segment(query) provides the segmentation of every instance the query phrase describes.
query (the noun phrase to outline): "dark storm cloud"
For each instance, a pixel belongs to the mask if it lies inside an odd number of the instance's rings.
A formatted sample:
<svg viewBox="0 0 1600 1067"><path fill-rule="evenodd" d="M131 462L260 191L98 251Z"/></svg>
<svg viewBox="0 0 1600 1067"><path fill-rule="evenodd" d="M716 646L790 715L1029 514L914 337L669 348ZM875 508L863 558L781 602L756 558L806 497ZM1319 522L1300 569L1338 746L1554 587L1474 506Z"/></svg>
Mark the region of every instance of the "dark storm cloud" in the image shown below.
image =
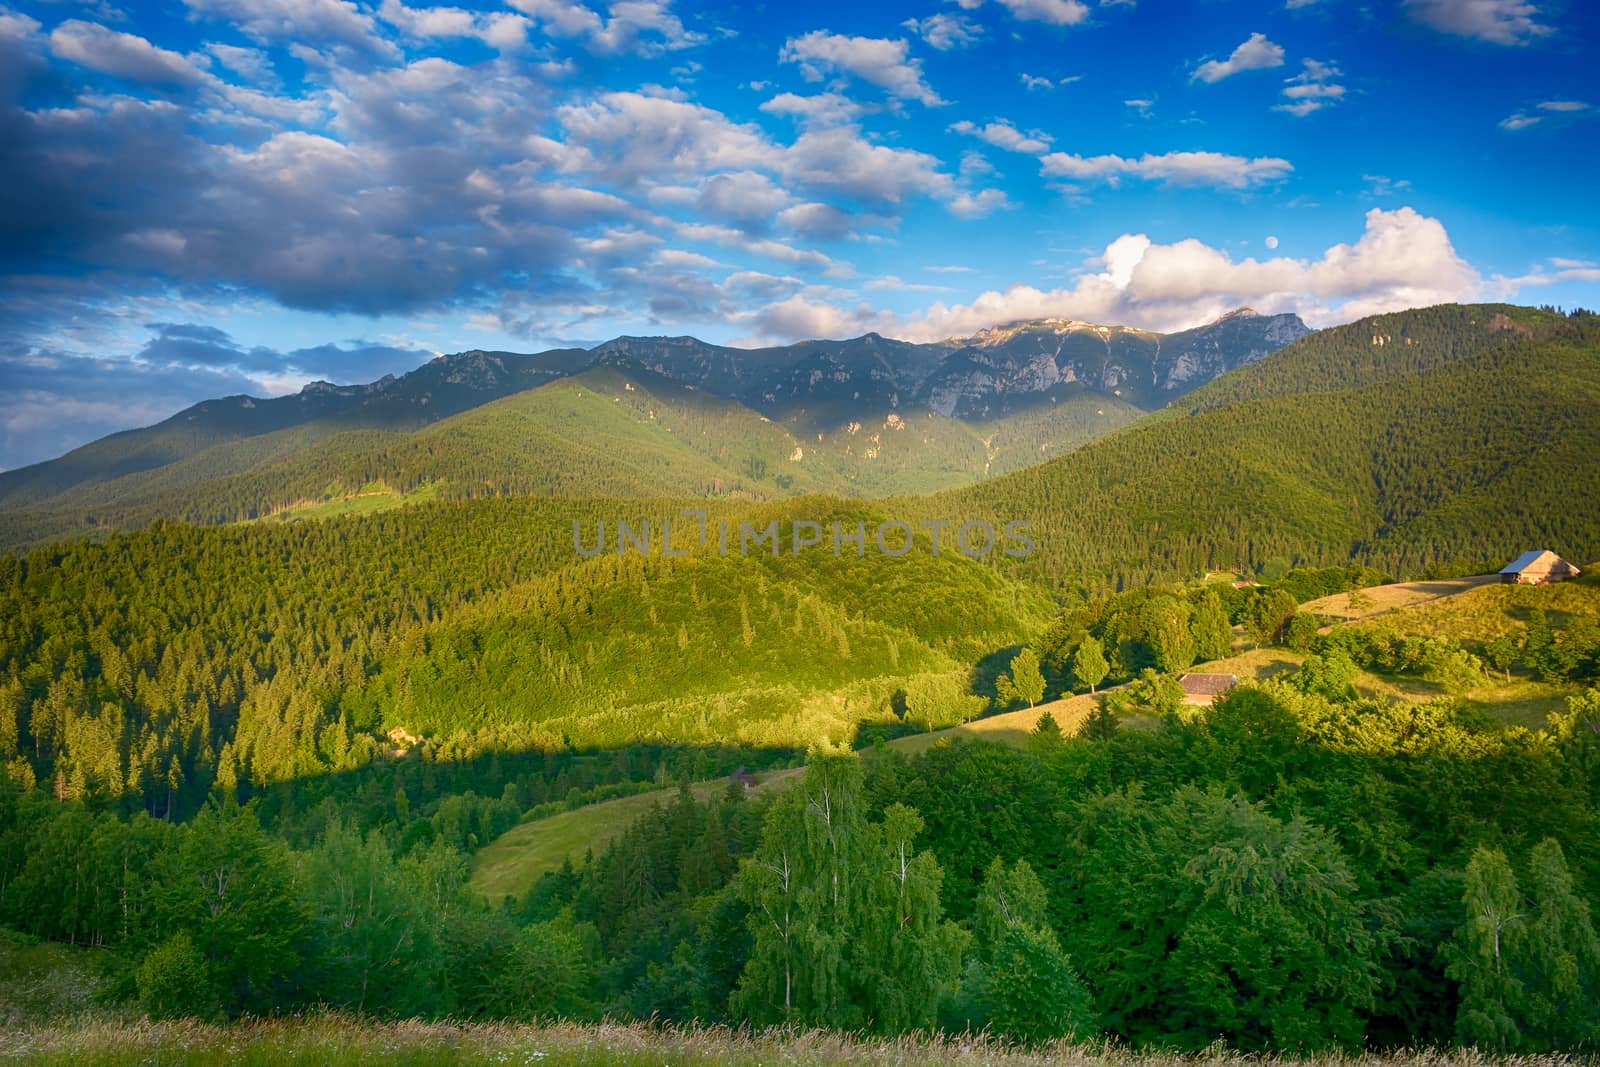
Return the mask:
<svg viewBox="0 0 1600 1067"><path fill-rule="evenodd" d="M343 384L372 381L387 374L404 374L432 356L429 352L353 341L349 347L331 343L283 352L264 346L242 347L226 332L215 327L186 323L153 323L154 337L137 353L137 361L156 368L192 367L259 376L264 378L305 377L329 380Z"/></svg>
<svg viewBox="0 0 1600 1067"><path fill-rule="evenodd" d="M413 369L433 356L431 352L358 342L323 345L283 352L259 346L244 349L220 328L186 323L151 323L154 336L131 358L95 358L13 344L0 348L0 470L45 460L114 431L157 422L201 400L240 393L261 396L275 392L268 383L290 376L346 383L366 382Z"/></svg>
<svg viewBox="0 0 1600 1067"><path fill-rule="evenodd" d="M46 460L102 436L135 425L153 424L199 401L213 397L263 391L258 383L231 368L205 369L192 366L152 366L118 358L102 359L12 347L0 350L0 469L8 469Z"/></svg>

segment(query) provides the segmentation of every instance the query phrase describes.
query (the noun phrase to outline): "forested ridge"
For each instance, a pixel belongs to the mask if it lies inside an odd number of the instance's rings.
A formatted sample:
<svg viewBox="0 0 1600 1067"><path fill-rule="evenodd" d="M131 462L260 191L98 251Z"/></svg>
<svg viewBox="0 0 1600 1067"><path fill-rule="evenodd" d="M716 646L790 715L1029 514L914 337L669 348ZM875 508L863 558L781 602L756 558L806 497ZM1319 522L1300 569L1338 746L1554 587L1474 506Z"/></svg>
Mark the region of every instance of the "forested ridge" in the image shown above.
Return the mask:
<svg viewBox="0 0 1600 1067"><path fill-rule="evenodd" d="M1600 418L1600 320L1590 314L1532 316L1538 328L1487 325L1499 311L1445 307L1401 313L1313 335L1184 399L1183 410L1162 413L1054 461L964 489L906 503L907 509L1028 517L1049 533L1034 556L1011 566L1050 583L1100 592L1258 563L1276 555L1315 565L1358 563L1402 576L1420 576L1443 567L1504 562L1512 546L1537 544L1583 560L1600 554L1600 512L1570 502L1600 500ZM1416 323L1418 344L1399 348L1401 373L1390 373L1393 344L1373 345L1373 336L1402 337Z"/></svg>
<svg viewBox="0 0 1600 1067"><path fill-rule="evenodd" d="M213 525L271 517L300 504L344 498L374 485L397 497L418 493L460 500L502 496L619 496L643 499L668 495L739 499L783 498L818 492L868 496L949 488L1064 453L1141 415L1141 410L1114 397L1082 391L989 421L971 423L922 411L901 417L887 408L866 419L814 431L804 420L786 427L736 403L679 385L637 366L600 368L487 403L422 427L380 428L325 419L243 438L223 438L148 469L129 457L130 472L35 497L26 481L0 500L0 545L27 546L65 535L140 527L158 519ZM183 430L175 429L140 447L153 448Z"/></svg>

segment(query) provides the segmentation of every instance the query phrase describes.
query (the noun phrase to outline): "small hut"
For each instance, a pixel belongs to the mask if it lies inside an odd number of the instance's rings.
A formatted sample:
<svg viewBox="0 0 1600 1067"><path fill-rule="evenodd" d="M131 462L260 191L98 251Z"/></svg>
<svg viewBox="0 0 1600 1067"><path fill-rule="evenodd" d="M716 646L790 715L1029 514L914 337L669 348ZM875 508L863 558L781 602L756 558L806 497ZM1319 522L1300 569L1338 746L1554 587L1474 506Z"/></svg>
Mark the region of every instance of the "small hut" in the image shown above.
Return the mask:
<svg viewBox="0 0 1600 1067"><path fill-rule="evenodd" d="M1560 581L1577 576L1580 572L1577 567L1548 550L1531 550L1524 553L1499 572L1502 582L1510 584L1546 584Z"/></svg>
<svg viewBox="0 0 1600 1067"><path fill-rule="evenodd" d="M1225 694L1237 684L1239 678L1230 674L1212 674L1188 673L1179 677L1179 683L1183 690L1185 704L1197 706L1209 706L1219 697Z"/></svg>

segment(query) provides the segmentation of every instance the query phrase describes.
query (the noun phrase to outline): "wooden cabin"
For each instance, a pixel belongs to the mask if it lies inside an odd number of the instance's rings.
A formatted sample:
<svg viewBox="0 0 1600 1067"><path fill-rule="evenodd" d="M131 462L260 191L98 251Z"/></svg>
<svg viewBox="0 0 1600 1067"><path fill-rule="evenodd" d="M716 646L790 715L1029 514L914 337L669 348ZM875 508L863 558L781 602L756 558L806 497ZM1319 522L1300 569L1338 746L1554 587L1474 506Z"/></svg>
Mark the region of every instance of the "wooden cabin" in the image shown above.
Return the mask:
<svg viewBox="0 0 1600 1067"><path fill-rule="evenodd" d="M1238 677L1230 674L1212 674L1186 673L1178 679L1184 693L1184 704L1198 706L1209 706L1219 697L1225 694L1237 684Z"/></svg>
<svg viewBox="0 0 1600 1067"><path fill-rule="evenodd" d="M1544 584L1561 581L1579 575L1580 569L1548 550L1531 550L1524 553L1499 572L1502 582L1513 584Z"/></svg>

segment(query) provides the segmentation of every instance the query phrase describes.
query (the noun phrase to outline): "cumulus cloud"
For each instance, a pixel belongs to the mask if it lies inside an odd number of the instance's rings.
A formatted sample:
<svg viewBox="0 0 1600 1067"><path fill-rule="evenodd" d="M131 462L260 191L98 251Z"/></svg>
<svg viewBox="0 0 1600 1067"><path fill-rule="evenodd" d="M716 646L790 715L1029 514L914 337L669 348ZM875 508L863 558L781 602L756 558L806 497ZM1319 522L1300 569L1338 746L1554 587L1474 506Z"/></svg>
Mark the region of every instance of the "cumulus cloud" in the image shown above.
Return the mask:
<svg viewBox="0 0 1600 1067"><path fill-rule="evenodd" d="M903 27L919 35L929 46L941 51L946 51L975 44L982 36L982 29L977 23L963 16L944 13L938 13L921 19L911 18L902 23Z"/></svg>
<svg viewBox="0 0 1600 1067"><path fill-rule="evenodd" d="M967 304L936 304L904 318L794 297L758 316L766 337L798 337L808 328L826 326L837 333L870 329L910 340L929 341L971 334L994 325L1026 319L1054 317L1122 324L1163 331L1189 329L1246 304L1264 312L1295 311L1314 326L1326 326L1381 312L1446 302L1482 299L1490 284L1458 255L1440 221L1405 207L1392 211L1370 210L1358 241L1333 245L1316 259L1277 258L1234 260L1229 253L1193 239L1162 245L1141 234L1123 234L1083 265L1083 271L1071 286L1047 291L1023 284L986 292Z"/></svg>
<svg viewBox="0 0 1600 1067"><path fill-rule="evenodd" d="M157 47L143 37L111 30L101 25L74 19L62 23L50 34L50 44L53 54L99 72L135 81L158 84L197 85L206 77L192 62L180 54Z"/></svg>
<svg viewBox="0 0 1600 1067"><path fill-rule="evenodd" d="M814 201L794 205L779 212L777 217L780 224L801 237L822 240L837 240L854 234L859 224L864 221L854 213L833 205Z"/></svg>
<svg viewBox="0 0 1600 1067"><path fill-rule="evenodd" d="M1089 7L1080 0L996 0L1019 21L1036 22L1059 26L1073 26L1085 22L1089 15ZM956 0L962 8L975 9L982 6L984 0Z"/></svg>
<svg viewBox="0 0 1600 1067"><path fill-rule="evenodd" d="M764 174L751 171L740 171L715 175L704 182L696 203L699 213L704 217L728 221L748 229L762 228L791 201L789 194Z"/></svg>
<svg viewBox="0 0 1600 1067"><path fill-rule="evenodd" d="M1052 138L1041 131L1031 130L1025 134L1020 131L1008 120L1000 119L980 127L969 121L960 121L949 127L951 131L980 139L999 148L1026 154L1039 155L1048 151Z"/></svg>
<svg viewBox="0 0 1600 1067"><path fill-rule="evenodd" d="M755 334L746 341L785 341L803 339L843 339L866 332L865 325L873 320L874 313L864 304L848 310L797 293L782 301L770 304L756 312L751 323Z"/></svg>
<svg viewBox="0 0 1600 1067"><path fill-rule="evenodd" d="M1134 159L1113 155L1088 157L1058 152L1043 155L1041 173L1048 177L1064 178L1079 182L1117 185L1125 176L1177 185L1206 185L1238 189L1253 187L1284 178L1294 169L1287 160L1274 157L1249 158L1205 151L1150 154Z"/></svg>
<svg viewBox="0 0 1600 1067"><path fill-rule="evenodd" d="M485 13L473 12L455 7L409 7L401 0L384 0L378 9L379 17L413 38L475 38L502 52L517 52L526 46L530 19L522 15L507 12Z"/></svg>
<svg viewBox="0 0 1600 1067"><path fill-rule="evenodd" d="M818 82L834 71L848 74L881 88L896 97L918 101L927 106L938 106L945 103L924 80L920 61L909 58L909 46L906 40L846 36L819 30L787 41L780 53L780 62L798 63L805 77Z"/></svg>
<svg viewBox="0 0 1600 1067"><path fill-rule="evenodd" d="M779 167L793 181L815 189L833 191L861 202L891 206L917 194L949 201L955 194L953 179L940 168L940 160L926 153L871 143L862 137L856 128L848 126L806 131L784 152Z"/></svg>
<svg viewBox="0 0 1600 1067"><path fill-rule="evenodd" d="M1240 72L1281 66L1284 61L1284 49L1267 38L1264 34L1257 32L1250 35L1244 42L1237 46L1226 60L1211 60L1201 64L1191 75L1191 80L1209 83L1215 83Z"/></svg>
<svg viewBox="0 0 1600 1067"><path fill-rule="evenodd" d="M973 219L985 217L997 211L1011 206L1011 202L1003 190L990 188L972 192L963 192L950 202L949 209L950 213L964 219Z"/></svg>
<svg viewBox="0 0 1600 1067"><path fill-rule="evenodd" d="M610 6L610 18L590 38L590 48L601 54L615 54L633 52L646 55L692 47L705 42L705 34L686 29L680 19L670 11L670 3L653 0L622 0Z"/></svg>
<svg viewBox="0 0 1600 1067"><path fill-rule="evenodd" d="M254 40L267 43L283 43L313 40L330 42L364 52L395 57L399 51L379 34L373 18L349 0L183 0L193 15L235 25Z"/></svg>
<svg viewBox="0 0 1600 1067"><path fill-rule="evenodd" d="M1554 33L1553 27L1537 21L1542 12L1538 6L1525 0L1405 0L1405 10L1414 21L1441 32L1507 46L1525 45Z"/></svg>
<svg viewBox="0 0 1600 1067"><path fill-rule="evenodd" d="M275 72L270 57L263 50L210 41L205 48L222 66L251 82L263 83L275 80Z"/></svg>
<svg viewBox="0 0 1600 1067"><path fill-rule="evenodd" d="M759 105L761 110L768 113L792 116L802 122L821 126L854 123L866 110L862 105L841 94L828 92L811 95L800 95L784 92Z"/></svg>

